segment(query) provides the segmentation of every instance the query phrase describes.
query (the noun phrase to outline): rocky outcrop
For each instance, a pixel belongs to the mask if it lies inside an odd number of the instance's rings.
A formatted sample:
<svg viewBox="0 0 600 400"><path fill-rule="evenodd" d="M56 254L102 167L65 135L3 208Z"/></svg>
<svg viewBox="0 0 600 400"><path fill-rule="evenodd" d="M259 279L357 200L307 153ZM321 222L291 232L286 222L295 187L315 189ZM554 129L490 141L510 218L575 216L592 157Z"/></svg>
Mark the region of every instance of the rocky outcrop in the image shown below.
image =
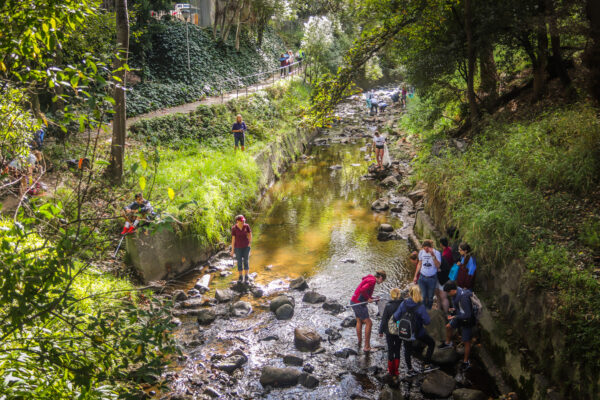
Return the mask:
<svg viewBox="0 0 600 400"><path fill-rule="evenodd" d="M425 378L421 387L421 390L424 394L444 398L451 395L455 387L455 383L454 378L442 371L437 370L428 374Z"/></svg>

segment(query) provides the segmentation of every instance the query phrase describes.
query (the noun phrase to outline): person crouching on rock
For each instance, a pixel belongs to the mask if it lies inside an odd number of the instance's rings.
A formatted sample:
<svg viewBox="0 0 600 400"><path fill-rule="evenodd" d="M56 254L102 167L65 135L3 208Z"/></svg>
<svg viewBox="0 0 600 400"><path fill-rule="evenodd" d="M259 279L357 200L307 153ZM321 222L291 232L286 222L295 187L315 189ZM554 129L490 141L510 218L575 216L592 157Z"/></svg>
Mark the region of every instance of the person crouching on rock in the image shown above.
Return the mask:
<svg viewBox="0 0 600 400"><path fill-rule="evenodd" d="M425 365L423 365L423 372L432 368L430 364L435 345L435 341L425 331L424 326L429 324L431 320L423 303L423 298L420 289L418 285L412 285L409 290L409 297L400 304L393 316L396 321L405 318L414 323L413 329L414 339L422 342L427 345L427 350L425 358ZM404 340L404 348L405 360L409 375L413 375L416 373L422 372L412 368L412 359L413 343L409 340Z"/></svg>
<svg viewBox="0 0 600 400"><path fill-rule="evenodd" d="M154 215L153 208L150 202L144 199L142 193L137 193L134 197L134 202L124 208L124 213L123 215L126 220L124 227L121 233L123 235L134 232L140 221L145 220Z"/></svg>
<svg viewBox="0 0 600 400"><path fill-rule="evenodd" d="M379 329L379 334L381 338L385 333L388 350L388 372L395 380L399 375L400 352L402 341L397 334L390 334L388 326L388 322L394 313L399 307L402 301L401 296L401 291L397 288L393 288L390 293L391 300L386 305L383 312Z"/></svg>
<svg viewBox="0 0 600 400"><path fill-rule="evenodd" d="M386 273L382 270L377 270L374 276L370 274L362 278L361 282L355 291L351 299L351 304L357 319L356 329L359 348L362 344L362 327L365 326L365 346L363 350L366 352L372 351L370 344L370 339L372 328L372 320L370 319L367 304L378 300L373 295L375 284L381 284L386 278Z"/></svg>
<svg viewBox="0 0 600 400"><path fill-rule="evenodd" d="M239 276L238 282L242 282L244 279L246 283L249 281L249 261L250 249L252 238L252 232L243 215L239 215L235 217L236 222L231 231L232 236L231 251L231 256L236 257ZM243 276L243 271L245 271L245 276Z"/></svg>

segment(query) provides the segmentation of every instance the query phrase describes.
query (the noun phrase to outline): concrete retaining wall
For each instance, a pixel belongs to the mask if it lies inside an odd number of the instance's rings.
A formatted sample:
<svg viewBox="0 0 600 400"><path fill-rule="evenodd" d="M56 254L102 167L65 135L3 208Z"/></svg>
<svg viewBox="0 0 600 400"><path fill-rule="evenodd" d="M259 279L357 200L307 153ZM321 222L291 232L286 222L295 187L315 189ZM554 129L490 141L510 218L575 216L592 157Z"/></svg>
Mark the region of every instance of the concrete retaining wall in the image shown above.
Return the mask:
<svg viewBox="0 0 600 400"><path fill-rule="evenodd" d="M171 230L162 230L153 234L139 233L127 237L126 248L132 264L138 271L145 282L168 279L188 270L194 266L207 260L216 249L215 245L202 245L194 235L182 233L182 227L174 225ZM274 183L279 177L297 157L309 150L312 139L319 133L315 130L296 129L296 131L279 138L255 156L255 160L261 172L259 184L259 188L261 193Z"/></svg>

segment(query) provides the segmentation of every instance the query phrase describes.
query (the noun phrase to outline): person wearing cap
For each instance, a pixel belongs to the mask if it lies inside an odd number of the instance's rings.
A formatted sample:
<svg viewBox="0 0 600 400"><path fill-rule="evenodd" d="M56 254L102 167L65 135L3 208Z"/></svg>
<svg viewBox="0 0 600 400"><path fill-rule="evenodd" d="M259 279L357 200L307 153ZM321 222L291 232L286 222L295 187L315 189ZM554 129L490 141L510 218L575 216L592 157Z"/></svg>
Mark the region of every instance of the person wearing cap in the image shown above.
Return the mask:
<svg viewBox="0 0 600 400"><path fill-rule="evenodd" d="M250 226L246 222L244 215L238 215L235 219L236 222L233 226L231 232L232 236L231 251L231 255L236 257L239 276L239 282L245 281L248 282L250 248L252 239L252 234ZM245 270L245 276L242 274Z"/></svg>
<svg viewBox="0 0 600 400"><path fill-rule="evenodd" d="M241 147L241 150L244 151L245 149L245 134L247 127L240 114L236 115L236 121L232 127L232 132L234 135L234 146L236 151L238 147L238 143Z"/></svg>

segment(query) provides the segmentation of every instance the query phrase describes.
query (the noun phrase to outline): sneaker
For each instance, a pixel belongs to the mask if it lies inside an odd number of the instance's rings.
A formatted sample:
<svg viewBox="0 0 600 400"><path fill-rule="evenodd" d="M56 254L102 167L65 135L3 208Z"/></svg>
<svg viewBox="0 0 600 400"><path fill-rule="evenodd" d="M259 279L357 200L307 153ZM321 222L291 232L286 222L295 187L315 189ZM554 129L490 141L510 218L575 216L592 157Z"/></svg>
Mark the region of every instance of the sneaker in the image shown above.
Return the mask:
<svg viewBox="0 0 600 400"><path fill-rule="evenodd" d="M243 276L239 276L238 281L240 283L244 282L243 281Z"/></svg>
<svg viewBox="0 0 600 400"><path fill-rule="evenodd" d="M470 369L471 365L470 361L466 361L468 362L462 362L460 368L463 371L468 371L466 370Z"/></svg>
<svg viewBox="0 0 600 400"><path fill-rule="evenodd" d="M249 276L247 275L245 275L244 280L244 282L248 283L249 281Z"/></svg>
<svg viewBox="0 0 600 400"><path fill-rule="evenodd" d="M443 349L450 348L453 346L452 343L450 343L442 342L438 347L439 349Z"/></svg>

